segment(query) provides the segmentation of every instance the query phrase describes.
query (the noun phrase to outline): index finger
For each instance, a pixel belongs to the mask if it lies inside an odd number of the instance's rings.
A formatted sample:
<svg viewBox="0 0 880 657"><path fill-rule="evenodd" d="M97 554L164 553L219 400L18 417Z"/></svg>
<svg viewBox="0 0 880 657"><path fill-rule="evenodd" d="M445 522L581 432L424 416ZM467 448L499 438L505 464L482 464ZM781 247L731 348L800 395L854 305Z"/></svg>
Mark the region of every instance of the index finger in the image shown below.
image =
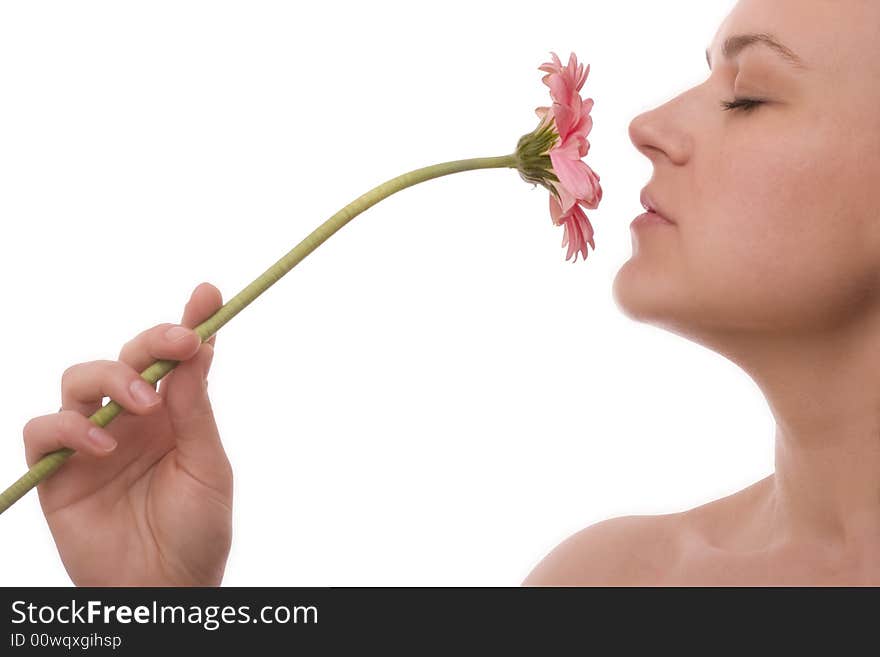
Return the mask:
<svg viewBox="0 0 880 657"><path fill-rule="evenodd" d="M197 343L191 341L192 337L187 338L187 342L183 344L169 343L163 332L173 324L160 324L142 332L123 346L118 358L139 372L145 369L152 363L161 358L176 360L193 356ZM218 290L208 283L203 283L196 288L185 307L181 325L192 329L215 313L218 308L222 306L222 298ZM164 353L170 349L176 353L185 347L186 354L178 356ZM215 334L206 342L213 347L216 339Z"/></svg>

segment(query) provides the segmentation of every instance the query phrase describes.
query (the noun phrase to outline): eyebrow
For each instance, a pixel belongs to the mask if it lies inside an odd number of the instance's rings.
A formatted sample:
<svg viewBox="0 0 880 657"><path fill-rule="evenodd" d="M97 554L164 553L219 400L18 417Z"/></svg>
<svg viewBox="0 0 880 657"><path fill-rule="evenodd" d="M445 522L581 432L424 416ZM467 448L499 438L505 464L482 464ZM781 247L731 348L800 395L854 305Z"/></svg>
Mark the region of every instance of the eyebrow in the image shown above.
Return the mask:
<svg viewBox="0 0 880 657"><path fill-rule="evenodd" d="M790 64L795 67L803 69L808 68L801 58L787 47L775 39L772 35L764 33L747 33L730 36L724 43L722 50L723 56L728 59L735 57L742 51L753 45L762 44L772 49ZM708 47L706 48L706 57L710 70L712 66Z"/></svg>

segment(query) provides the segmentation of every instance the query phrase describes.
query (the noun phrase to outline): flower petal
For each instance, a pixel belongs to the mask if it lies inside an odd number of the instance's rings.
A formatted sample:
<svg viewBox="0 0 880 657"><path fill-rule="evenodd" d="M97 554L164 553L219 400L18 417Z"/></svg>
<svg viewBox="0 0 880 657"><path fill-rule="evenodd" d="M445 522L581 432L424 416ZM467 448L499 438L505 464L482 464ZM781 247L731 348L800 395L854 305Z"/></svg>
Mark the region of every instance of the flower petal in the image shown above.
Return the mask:
<svg viewBox="0 0 880 657"><path fill-rule="evenodd" d="M574 114L569 106L554 103L553 107L555 124L560 138L560 142L564 142L569 136L577 117Z"/></svg>
<svg viewBox="0 0 880 657"><path fill-rule="evenodd" d="M589 194L585 197L579 198L578 202L590 209L597 209L603 194L600 182L600 177L586 164L587 170L587 177L586 182L589 189Z"/></svg>
<svg viewBox="0 0 880 657"><path fill-rule="evenodd" d="M560 209L562 214L567 214L578 201L571 192L558 182L553 182L552 184L559 197Z"/></svg>
<svg viewBox="0 0 880 657"><path fill-rule="evenodd" d="M561 225L562 222L561 219L564 215L561 208L559 203L551 193L549 196L549 206L551 217L552 223L557 226Z"/></svg>
<svg viewBox="0 0 880 657"><path fill-rule="evenodd" d="M588 180L589 176L589 167L578 157L577 144L571 142L563 147L552 148L549 154L553 168L561 184L578 199L592 199L591 191Z"/></svg>
<svg viewBox="0 0 880 657"><path fill-rule="evenodd" d="M567 243L569 247L566 259L567 260L574 254L577 261L576 253L581 252L583 261L587 259L588 254L587 243L595 249L593 237L593 229L588 219L585 214L579 207L575 206L571 213L565 219L565 233L563 241L563 247Z"/></svg>
<svg viewBox="0 0 880 657"><path fill-rule="evenodd" d="M532 182L537 177L542 185L551 192L548 201L552 224L564 226L562 247L567 247L566 261L580 253L586 261L589 246L595 249L593 228L582 207L595 209L603 196L598 175L582 160L590 151L589 136L593 126L591 114L594 104L591 98L581 99L580 92L590 72L590 66L580 63L572 51L565 67L555 52L550 52L551 59L538 68L545 73L541 81L548 87L553 103L548 107L539 107L534 110L542 121L532 141L525 136L517 147L517 154L522 157L522 164L529 172L525 179ZM552 170L545 173L546 161L537 160L548 155ZM553 141L547 140L547 135L553 135ZM541 141L537 142L539 131ZM538 142L541 148L534 148Z"/></svg>
<svg viewBox="0 0 880 657"><path fill-rule="evenodd" d="M555 52L550 52L553 61L542 64L538 69L550 73L558 72L562 70L561 62Z"/></svg>

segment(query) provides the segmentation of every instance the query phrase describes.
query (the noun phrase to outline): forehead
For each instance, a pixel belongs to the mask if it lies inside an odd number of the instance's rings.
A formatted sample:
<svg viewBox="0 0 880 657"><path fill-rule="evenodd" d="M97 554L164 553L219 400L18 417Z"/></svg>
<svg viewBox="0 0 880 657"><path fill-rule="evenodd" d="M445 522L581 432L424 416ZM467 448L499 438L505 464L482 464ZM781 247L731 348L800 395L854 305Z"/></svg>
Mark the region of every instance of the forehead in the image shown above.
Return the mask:
<svg viewBox="0 0 880 657"><path fill-rule="evenodd" d="M740 0L722 23L708 46L713 56L720 51L725 38L736 34L749 33L770 34L800 57L809 68L818 72L833 73L852 72L857 69L868 72L872 69L880 80L878 61L880 53L880 41L877 37L880 26L880 0ZM767 48L765 56L772 57L771 51ZM764 51L764 47L758 46L754 51Z"/></svg>

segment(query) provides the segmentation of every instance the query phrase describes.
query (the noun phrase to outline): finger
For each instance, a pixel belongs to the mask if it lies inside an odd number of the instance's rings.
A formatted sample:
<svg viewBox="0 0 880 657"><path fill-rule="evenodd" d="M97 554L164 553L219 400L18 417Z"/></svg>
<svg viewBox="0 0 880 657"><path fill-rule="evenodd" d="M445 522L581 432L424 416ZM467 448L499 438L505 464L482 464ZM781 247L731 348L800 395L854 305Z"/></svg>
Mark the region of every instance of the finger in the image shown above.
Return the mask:
<svg viewBox="0 0 880 657"><path fill-rule="evenodd" d="M86 417L74 411L65 410L58 413L36 417L30 420L23 429L26 462L29 468L47 454L66 447L99 457L109 455L118 443L107 430L97 426Z"/></svg>
<svg viewBox="0 0 880 657"><path fill-rule="evenodd" d="M154 387L141 377L139 372L123 362L104 360L100 360L74 365L67 369L62 376L62 409L74 411L87 418L100 408L104 397L110 397L130 412L140 415L151 413L160 403L161 399Z"/></svg>
<svg viewBox="0 0 880 657"><path fill-rule="evenodd" d="M213 340L208 340L191 359L181 364L162 381L167 413L176 435L178 462L185 463L186 469L203 482L218 485L225 481L229 466L216 425L210 400L207 393L208 372L214 352ZM222 306L222 297L215 287L207 283L201 283L195 290L186 306L183 317L183 323L188 326L196 326L210 317Z"/></svg>
<svg viewBox="0 0 880 657"><path fill-rule="evenodd" d="M201 341L197 333L190 328L170 323L162 323L142 332L124 345L120 352L118 360L126 364L139 373L148 367L158 359L182 361L189 359L198 351Z"/></svg>
<svg viewBox="0 0 880 657"><path fill-rule="evenodd" d="M183 326L194 328L212 316L223 304L221 291L210 283L204 282L196 287L185 307L181 323ZM205 342L215 347L216 334Z"/></svg>

